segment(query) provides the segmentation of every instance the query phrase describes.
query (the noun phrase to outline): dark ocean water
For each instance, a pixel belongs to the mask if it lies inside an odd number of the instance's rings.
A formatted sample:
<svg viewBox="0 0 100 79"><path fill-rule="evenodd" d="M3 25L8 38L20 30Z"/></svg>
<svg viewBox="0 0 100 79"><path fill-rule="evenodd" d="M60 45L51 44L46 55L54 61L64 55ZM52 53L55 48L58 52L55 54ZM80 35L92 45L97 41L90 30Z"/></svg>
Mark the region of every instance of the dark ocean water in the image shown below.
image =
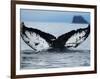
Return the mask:
<svg viewBox="0 0 100 79"><path fill-rule="evenodd" d="M56 50L45 51L39 52L37 53L31 50L23 50L25 51L21 51L21 58L20 62L21 61L20 65L21 69L41 69L54 68L58 68L71 67L90 66L90 50L70 50L58 51L60 50L56 51L58 50L54 51Z"/></svg>

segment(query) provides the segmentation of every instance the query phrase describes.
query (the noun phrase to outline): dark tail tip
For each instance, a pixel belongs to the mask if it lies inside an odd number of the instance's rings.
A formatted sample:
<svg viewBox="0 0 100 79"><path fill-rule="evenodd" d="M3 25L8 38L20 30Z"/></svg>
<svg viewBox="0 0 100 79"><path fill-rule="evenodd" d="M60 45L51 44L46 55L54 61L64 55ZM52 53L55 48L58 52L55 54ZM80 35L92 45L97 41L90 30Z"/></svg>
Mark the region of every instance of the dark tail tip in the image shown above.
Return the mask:
<svg viewBox="0 0 100 79"><path fill-rule="evenodd" d="M90 25L89 23L88 28L90 31Z"/></svg>
<svg viewBox="0 0 100 79"><path fill-rule="evenodd" d="M21 21L20 28L22 32L25 27L24 22L22 22Z"/></svg>
<svg viewBox="0 0 100 79"><path fill-rule="evenodd" d="M24 28L25 28L25 26L24 22L21 22L21 29Z"/></svg>
<svg viewBox="0 0 100 79"><path fill-rule="evenodd" d="M24 22L21 22L21 26L24 26Z"/></svg>

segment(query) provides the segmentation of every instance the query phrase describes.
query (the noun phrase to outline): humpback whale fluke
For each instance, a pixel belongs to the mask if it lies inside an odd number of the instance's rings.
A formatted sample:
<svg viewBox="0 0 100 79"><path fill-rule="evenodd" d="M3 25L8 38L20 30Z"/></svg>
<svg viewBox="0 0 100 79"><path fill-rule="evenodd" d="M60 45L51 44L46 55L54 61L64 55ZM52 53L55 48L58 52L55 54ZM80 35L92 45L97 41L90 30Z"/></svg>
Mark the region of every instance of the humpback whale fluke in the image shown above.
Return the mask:
<svg viewBox="0 0 100 79"><path fill-rule="evenodd" d="M89 35L90 33L90 25L89 23L88 27L84 28L80 28L76 30L72 30L62 35L57 38L54 36L48 33L46 33L40 30L34 28L30 28L25 25L23 21L21 24L21 36L25 43L30 46L33 50L37 51L46 50L51 48L55 49L53 48L60 48L58 49L67 48L76 48L78 46L83 42L84 42Z"/></svg>

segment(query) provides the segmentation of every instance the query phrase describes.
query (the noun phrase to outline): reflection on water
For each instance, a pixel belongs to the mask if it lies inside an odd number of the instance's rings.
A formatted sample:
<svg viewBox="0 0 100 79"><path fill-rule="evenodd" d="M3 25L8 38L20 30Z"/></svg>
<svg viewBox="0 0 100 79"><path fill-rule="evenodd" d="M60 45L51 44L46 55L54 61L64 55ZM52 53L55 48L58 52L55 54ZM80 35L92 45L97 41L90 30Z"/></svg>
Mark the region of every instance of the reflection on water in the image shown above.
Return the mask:
<svg viewBox="0 0 100 79"><path fill-rule="evenodd" d="M43 69L50 68L58 68L69 67L73 67L86 66L90 66L90 51L88 50L68 50L60 51L54 50L44 51L36 53L34 51L28 50L23 50L25 51L21 51L21 69L41 69L45 68Z"/></svg>

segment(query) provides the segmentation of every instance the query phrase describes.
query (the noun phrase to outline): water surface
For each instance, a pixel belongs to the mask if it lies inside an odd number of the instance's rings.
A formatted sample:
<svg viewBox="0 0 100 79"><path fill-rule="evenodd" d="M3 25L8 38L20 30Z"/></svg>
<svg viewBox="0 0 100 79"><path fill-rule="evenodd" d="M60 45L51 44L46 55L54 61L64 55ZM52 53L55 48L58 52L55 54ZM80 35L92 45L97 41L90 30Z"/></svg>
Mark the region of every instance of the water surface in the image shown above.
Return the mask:
<svg viewBox="0 0 100 79"><path fill-rule="evenodd" d="M25 51L21 51L21 69L41 69L54 68L58 68L71 67L90 66L90 51L88 50L70 50L58 51L52 50L54 51L45 51L39 52L37 53L31 50L23 50Z"/></svg>

